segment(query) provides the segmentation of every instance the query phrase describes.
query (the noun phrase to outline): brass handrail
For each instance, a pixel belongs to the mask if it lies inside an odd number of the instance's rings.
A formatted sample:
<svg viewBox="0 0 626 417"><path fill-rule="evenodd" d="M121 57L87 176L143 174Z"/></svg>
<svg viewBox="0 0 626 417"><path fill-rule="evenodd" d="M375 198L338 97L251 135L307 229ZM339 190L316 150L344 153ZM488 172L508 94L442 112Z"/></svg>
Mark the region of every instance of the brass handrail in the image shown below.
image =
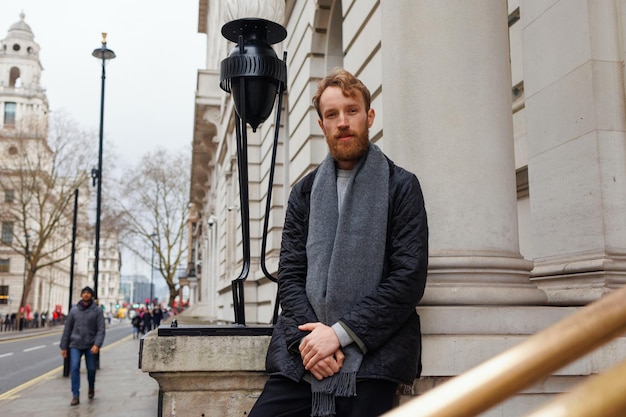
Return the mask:
<svg viewBox="0 0 626 417"><path fill-rule="evenodd" d="M550 374L623 333L626 329L626 287L614 291L577 312L536 334L514 347L385 414L384 417L474 417L506 399L545 376Z"/></svg>
<svg viewBox="0 0 626 417"><path fill-rule="evenodd" d="M593 416L612 417L622 417L626 415L626 360L620 364L601 374L592 376L568 393L560 395L553 401L528 415L525 417L589 417Z"/></svg>

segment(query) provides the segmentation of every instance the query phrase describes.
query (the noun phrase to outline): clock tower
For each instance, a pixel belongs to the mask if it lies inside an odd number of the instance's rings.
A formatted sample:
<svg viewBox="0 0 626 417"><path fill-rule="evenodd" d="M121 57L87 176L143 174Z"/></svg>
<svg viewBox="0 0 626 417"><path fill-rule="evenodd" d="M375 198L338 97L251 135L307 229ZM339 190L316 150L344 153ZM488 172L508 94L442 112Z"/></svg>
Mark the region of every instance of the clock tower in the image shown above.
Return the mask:
<svg viewBox="0 0 626 417"><path fill-rule="evenodd" d="M5 39L0 40L0 136L15 136L46 137L47 130L48 101L40 82L43 69L39 58L40 46L35 42L33 33L30 27L24 20L25 16L22 12L19 21L11 26Z"/></svg>

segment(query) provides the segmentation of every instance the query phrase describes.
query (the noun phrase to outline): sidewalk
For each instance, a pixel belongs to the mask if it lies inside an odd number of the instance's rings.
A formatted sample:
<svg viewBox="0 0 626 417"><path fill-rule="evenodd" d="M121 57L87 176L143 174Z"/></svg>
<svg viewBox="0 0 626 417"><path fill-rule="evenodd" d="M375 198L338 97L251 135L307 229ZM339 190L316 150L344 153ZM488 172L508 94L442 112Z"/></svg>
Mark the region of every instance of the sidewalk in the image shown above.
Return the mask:
<svg viewBox="0 0 626 417"><path fill-rule="evenodd" d="M102 348L102 352L106 359L97 372L95 397L92 401L87 398L87 383L84 362L81 363L81 391L80 404L73 407L69 405L71 399L70 378L62 376L62 366L47 373L0 396L0 414L4 417L41 416L52 417L90 417L119 417L123 416L144 417L155 417L158 413L158 383L147 374L142 372L138 367L139 340L135 339L130 335L117 342Z"/></svg>

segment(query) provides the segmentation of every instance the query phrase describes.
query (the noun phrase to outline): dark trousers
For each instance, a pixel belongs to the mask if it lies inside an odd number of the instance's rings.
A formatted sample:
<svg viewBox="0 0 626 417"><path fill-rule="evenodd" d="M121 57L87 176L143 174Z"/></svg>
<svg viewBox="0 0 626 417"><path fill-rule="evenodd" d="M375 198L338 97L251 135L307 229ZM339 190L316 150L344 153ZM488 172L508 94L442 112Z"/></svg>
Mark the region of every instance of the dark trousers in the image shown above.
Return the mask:
<svg viewBox="0 0 626 417"><path fill-rule="evenodd" d="M266 383L263 391L247 417L309 417L311 413L311 405L312 397L310 384L305 381L295 382L280 376L271 376ZM394 407L397 384L392 382L380 380L363 380L357 382L357 397L336 397L336 417L377 417Z"/></svg>

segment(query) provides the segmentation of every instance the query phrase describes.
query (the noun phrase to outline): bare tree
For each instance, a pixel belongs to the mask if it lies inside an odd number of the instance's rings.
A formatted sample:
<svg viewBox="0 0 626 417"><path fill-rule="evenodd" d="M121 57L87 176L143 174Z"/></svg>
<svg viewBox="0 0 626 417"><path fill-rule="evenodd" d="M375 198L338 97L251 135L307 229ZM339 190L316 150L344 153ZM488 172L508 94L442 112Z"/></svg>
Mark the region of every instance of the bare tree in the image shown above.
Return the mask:
<svg viewBox="0 0 626 417"><path fill-rule="evenodd" d="M9 155L3 161L1 187L13 197L13 201L4 205L1 216L3 222L11 225L12 239L3 243L8 245L15 251L24 255L26 272L20 306L26 306L37 272L42 269L66 261L71 255L72 229L74 214L74 196L77 189L86 189L89 179L88 170L93 159L92 145L94 134L81 130L78 125L62 111L51 116L49 134L46 138L48 129L40 123L22 124L9 136L3 136L2 140L8 145ZM85 190L80 200L81 224L87 225L88 194Z"/></svg>
<svg viewBox="0 0 626 417"><path fill-rule="evenodd" d="M186 224L188 215L188 189L190 178L190 152L169 152L162 148L158 148L144 155L136 167L129 169L123 176L124 180L121 189L122 198L120 204L123 221L122 231L123 235L122 243L134 254L157 270L159 274L166 282L169 289L168 305L172 307L180 291L176 275L181 265L184 265L188 245ZM153 266L151 256L153 249L158 261Z"/></svg>

